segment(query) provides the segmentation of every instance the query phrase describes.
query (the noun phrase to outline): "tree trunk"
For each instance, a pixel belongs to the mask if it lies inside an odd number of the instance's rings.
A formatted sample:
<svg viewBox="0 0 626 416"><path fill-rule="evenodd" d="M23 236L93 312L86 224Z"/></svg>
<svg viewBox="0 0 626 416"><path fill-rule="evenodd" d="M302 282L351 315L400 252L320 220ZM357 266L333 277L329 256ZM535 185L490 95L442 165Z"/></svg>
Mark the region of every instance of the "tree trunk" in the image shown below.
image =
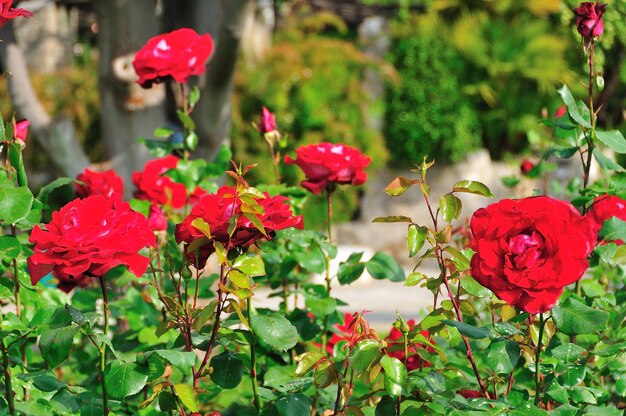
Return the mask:
<svg viewBox="0 0 626 416"><path fill-rule="evenodd" d="M43 147L58 171L67 176L74 177L89 165L89 161L76 137L72 123L69 119L62 117L53 120L42 106L31 85L24 55L16 43L12 21L10 21L0 29L0 66L8 82L9 92L18 117L28 119L30 123L30 129L38 143Z"/></svg>
<svg viewBox="0 0 626 416"><path fill-rule="evenodd" d="M94 0L94 6L97 14L100 30L98 37L100 56L101 132L107 156L111 158L113 166L128 185L134 171L141 170L150 156L144 145L138 142L139 138L146 137L151 138L155 128L164 126L166 120L163 99L163 84L156 84L151 90L141 90L136 81L132 61L135 53L152 37L158 34L159 27L154 0Z"/></svg>
<svg viewBox="0 0 626 416"><path fill-rule="evenodd" d="M212 159L221 143L230 143L233 79L246 17L249 13L254 13L254 2L250 0L166 0L164 4L165 30L183 27L191 27L200 33L210 33L215 41L216 46L206 73L199 77L198 84L201 90L201 97L194 111L193 116L196 123L199 142L195 157Z"/></svg>

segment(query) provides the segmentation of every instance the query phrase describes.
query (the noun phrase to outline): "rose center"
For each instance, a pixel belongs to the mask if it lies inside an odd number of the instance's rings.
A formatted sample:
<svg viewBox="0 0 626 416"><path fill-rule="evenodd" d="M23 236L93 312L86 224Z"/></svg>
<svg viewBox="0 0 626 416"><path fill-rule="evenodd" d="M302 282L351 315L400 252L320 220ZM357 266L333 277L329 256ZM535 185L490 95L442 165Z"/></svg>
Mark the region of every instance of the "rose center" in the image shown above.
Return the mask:
<svg viewBox="0 0 626 416"><path fill-rule="evenodd" d="M515 269L526 269L531 267L537 263L541 258L545 243L543 237L538 233L533 231L531 234L519 234L509 239L508 245L509 249L508 261Z"/></svg>

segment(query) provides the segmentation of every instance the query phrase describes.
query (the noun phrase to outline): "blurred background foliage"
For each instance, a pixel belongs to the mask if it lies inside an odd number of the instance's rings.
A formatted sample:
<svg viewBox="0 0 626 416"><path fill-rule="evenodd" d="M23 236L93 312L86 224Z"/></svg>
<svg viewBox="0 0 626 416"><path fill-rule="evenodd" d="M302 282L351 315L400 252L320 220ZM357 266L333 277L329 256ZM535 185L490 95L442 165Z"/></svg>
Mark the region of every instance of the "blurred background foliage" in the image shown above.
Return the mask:
<svg viewBox="0 0 626 416"><path fill-rule="evenodd" d="M282 152L291 154L301 144L324 141L341 142L357 147L372 157L371 174L386 164L396 169L413 166L427 156L440 162L455 162L477 148L486 147L495 159L532 151L528 136L536 142L546 133L539 121L545 117L551 117L561 102L555 90L566 82L576 97L584 96L585 87L578 80L586 78L587 67L572 11L581 1L573 0L349 0L365 7L379 6L394 13L386 16L388 44L386 56L378 58L365 54L359 41L358 27L329 12L311 11L304 0L275 1L276 19L272 46L261 60L241 59L236 77L232 142L235 160L246 164L257 163L261 166L251 172L251 183L274 181L266 145L251 123L259 121L262 104L275 112L280 131L288 135L288 147ZM97 50L60 73L51 75L33 75L33 83L50 114L71 116L92 160L99 161L103 157L98 135ZM605 89L596 98L602 106L598 121L607 129L624 129L626 85L625 49L626 35L626 1L606 0L605 31L597 48L596 66L605 78ZM358 215L358 190L340 194L344 200L336 202L338 219L346 220ZM385 94L373 98L365 87L370 72L376 72L384 82ZM6 84L0 85L0 112L11 115ZM297 184L301 178L297 168L283 167L283 174L290 184ZM28 149L31 166L39 160L34 146ZM384 120L382 128L371 122L372 113ZM319 201L314 200L311 211L320 210Z"/></svg>

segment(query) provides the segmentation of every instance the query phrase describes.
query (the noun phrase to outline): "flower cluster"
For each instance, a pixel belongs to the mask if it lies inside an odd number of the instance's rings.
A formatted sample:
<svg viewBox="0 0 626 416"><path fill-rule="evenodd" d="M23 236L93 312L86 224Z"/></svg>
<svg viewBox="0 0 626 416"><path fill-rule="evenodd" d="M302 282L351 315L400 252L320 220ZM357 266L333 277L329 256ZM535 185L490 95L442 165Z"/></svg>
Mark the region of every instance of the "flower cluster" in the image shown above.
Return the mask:
<svg viewBox="0 0 626 416"><path fill-rule="evenodd" d="M139 78L138 83L145 88L150 88L152 84L161 82L167 78L171 78L180 83L186 83L191 75L200 75L205 72L207 62L213 51L213 40L209 34L200 35L192 29L184 28L151 38L142 49L138 51L134 58L133 65Z"/></svg>
<svg viewBox="0 0 626 416"><path fill-rule="evenodd" d="M148 220L142 215L132 210L128 203L98 195L77 199L52 214L52 218L44 230L37 225L33 228L29 241L34 244L33 255L28 258L28 265L33 286L46 275L51 272L59 279L59 287L67 292L75 286L83 286L87 284L86 279L90 277L100 277L116 266L123 265L136 276L141 276L145 271L149 262L149 258L137 253L144 247L155 246L155 237L148 227Z"/></svg>
<svg viewBox="0 0 626 416"><path fill-rule="evenodd" d="M280 196L270 196L267 192L260 196L255 193L247 193L234 187L223 186L214 194L207 194L198 201L184 221L176 226L175 237L178 243L184 242L188 258L195 264L203 267L207 259L215 250L214 243L219 242L227 249L248 247L263 239L271 240L275 231L293 227L303 229L303 220L301 216L294 216L288 203L288 198ZM203 239L200 245L189 251L191 244L198 239ZM256 207L250 206L250 199ZM207 229L203 229L200 224L204 224ZM231 226L233 220L235 225Z"/></svg>

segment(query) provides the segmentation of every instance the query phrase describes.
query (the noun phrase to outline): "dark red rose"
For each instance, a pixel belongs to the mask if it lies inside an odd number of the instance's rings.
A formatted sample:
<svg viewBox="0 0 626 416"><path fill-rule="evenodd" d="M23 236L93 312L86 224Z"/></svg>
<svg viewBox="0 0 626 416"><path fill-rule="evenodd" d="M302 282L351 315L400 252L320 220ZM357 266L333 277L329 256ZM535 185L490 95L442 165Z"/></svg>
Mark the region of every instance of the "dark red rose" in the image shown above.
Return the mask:
<svg viewBox="0 0 626 416"><path fill-rule="evenodd" d="M82 184L75 183L76 193L79 198L85 198L89 196L98 195L104 196L108 198L117 198L121 199L123 197L124 185L122 178L116 174L114 170L110 170L103 172L92 171L86 167L83 172L77 176L77 180L82 182Z"/></svg>
<svg viewBox="0 0 626 416"><path fill-rule="evenodd" d="M560 118L566 115L567 113L567 109L565 105L562 105L556 109L554 114L555 118Z"/></svg>
<svg viewBox="0 0 626 416"><path fill-rule="evenodd" d="M423 360L417 352L420 349L424 349L429 352L435 352L434 348L431 346L425 346L419 343L409 343L408 348L409 355L406 361L406 367L408 371L412 371L421 367L430 367L431 364ZM393 350L387 353L388 356L396 358L403 362L405 359L405 353L403 348L397 349L393 346L404 346L402 332L393 326L390 333L385 340ZM420 334L431 342L433 342L428 330L423 330ZM416 324L414 320L409 320L407 323L410 330L414 328Z"/></svg>
<svg viewBox="0 0 626 416"><path fill-rule="evenodd" d="M528 174L535 166L535 164L529 160L527 159L525 159L520 165L520 170L523 175L528 175Z"/></svg>
<svg viewBox="0 0 626 416"><path fill-rule="evenodd" d="M15 123L14 130L14 138L23 144L25 144L27 137L28 133L28 129L31 123L27 120L22 120L20 121Z"/></svg>
<svg viewBox="0 0 626 416"><path fill-rule="evenodd" d="M601 35L604 30L604 25L602 19L607 4L594 3L592 2L583 2L578 7L573 10L577 18L576 23L576 27L579 33L587 40Z"/></svg>
<svg viewBox="0 0 626 416"><path fill-rule="evenodd" d="M335 144L324 142L324 143L301 146L296 151L297 156L295 160L286 155L285 164L297 164L303 171L307 179L300 184L315 194L319 194L329 186L337 184L344 184L361 185L366 181L367 175L364 170L372 160L368 157L362 154L355 148L341 144Z"/></svg>
<svg viewBox="0 0 626 416"><path fill-rule="evenodd" d="M149 217L149 224L150 228L154 231L162 231L167 230L168 224L167 219L159 206L153 203L150 208Z"/></svg>
<svg viewBox="0 0 626 416"><path fill-rule="evenodd" d="M0 0L0 27L4 26L8 21L17 17L21 16L25 18L33 17L33 13L24 9L20 8L13 8L12 6L13 0Z"/></svg>
<svg viewBox="0 0 626 416"><path fill-rule="evenodd" d="M207 194L198 201L184 221L176 226L175 237L178 243L185 242L185 250L194 241L201 238L207 240L199 248L198 266L203 267L208 257L215 251L213 243L217 241L227 249L236 248L247 248L262 239L271 239L275 231L291 227L303 229L303 220L301 216L294 216L287 202L288 198L280 196L271 197L266 192L263 198L250 193L246 194L246 199L252 198L262 209L262 213L253 214L262 224L265 230L266 236L247 218L243 214L241 209L242 203L241 197L245 190L238 191L233 187L225 186L220 188L216 194ZM209 226L211 239L207 238L200 229L195 227L192 222L200 217ZM229 225L232 217L237 217L236 225L234 230L229 236ZM196 261L195 252L189 252L188 257L195 265Z"/></svg>
<svg viewBox="0 0 626 416"><path fill-rule="evenodd" d="M275 115L269 111L266 107L262 106L262 116L261 121L259 125L259 133L263 134L275 131L277 130L276 120L275 119Z"/></svg>
<svg viewBox="0 0 626 416"><path fill-rule="evenodd" d="M145 272L150 259L138 253L142 248L155 245L155 237L148 225L148 221L143 215L132 210L127 202L97 195L72 201L58 211L53 212L51 221L47 224L45 230L36 225L33 229L29 241L34 244L33 253L27 260L33 286L51 271L66 288L71 280L82 286L86 277L102 276L111 269L124 264L135 276L140 276Z"/></svg>
<svg viewBox="0 0 626 416"><path fill-rule="evenodd" d="M213 40L209 34L200 35L192 29L184 28L151 38L142 49L138 51L134 58L133 65L139 78L138 83L144 88L150 88L153 82L160 82L169 77L180 83L186 83L189 76L203 74L206 68L206 63L213 51Z"/></svg>
<svg viewBox="0 0 626 416"><path fill-rule="evenodd" d="M473 239L471 248L476 252L471 261L471 274L479 283L493 291L500 299L529 313L542 313L552 308L561 294L564 287L580 279L588 267L588 257L593 250L598 235L592 220L582 216L571 204L545 196L540 196L515 200L505 199L476 211L471 220Z"/></svg>
<svg viewBox="0 0 626 416"><path fill-rule="evenodd" d="M626 221L626 201L616 196L606 194L595 198L587 214L593 221L595 229L598 233L600 231L605 221L613 217ZM623 240L615 240L613 242L619 245L623 244Z"/></svg>
<svg viewBox="0 0 626 416"><path fill-rule="evenodd" d="M472 398L479 398L484 397L482 393L480 391L474 390L464 389L462 390L457 390L457 392L456 393L467 399Z"/></svg>
<svg viewBox="0 0 626 416"><path fill-rule="evenodd" d="M174 156L170 155L163 158L155 159L146 163L143 171L133 173L133 183L137 189L134 195L137 199L146 200L155 204L166 205L170 205L174 208L180 208L184 206L186 201L186 189L184 185L173 181L165 174L168 170L176 168L179 159Z"/></svg>

